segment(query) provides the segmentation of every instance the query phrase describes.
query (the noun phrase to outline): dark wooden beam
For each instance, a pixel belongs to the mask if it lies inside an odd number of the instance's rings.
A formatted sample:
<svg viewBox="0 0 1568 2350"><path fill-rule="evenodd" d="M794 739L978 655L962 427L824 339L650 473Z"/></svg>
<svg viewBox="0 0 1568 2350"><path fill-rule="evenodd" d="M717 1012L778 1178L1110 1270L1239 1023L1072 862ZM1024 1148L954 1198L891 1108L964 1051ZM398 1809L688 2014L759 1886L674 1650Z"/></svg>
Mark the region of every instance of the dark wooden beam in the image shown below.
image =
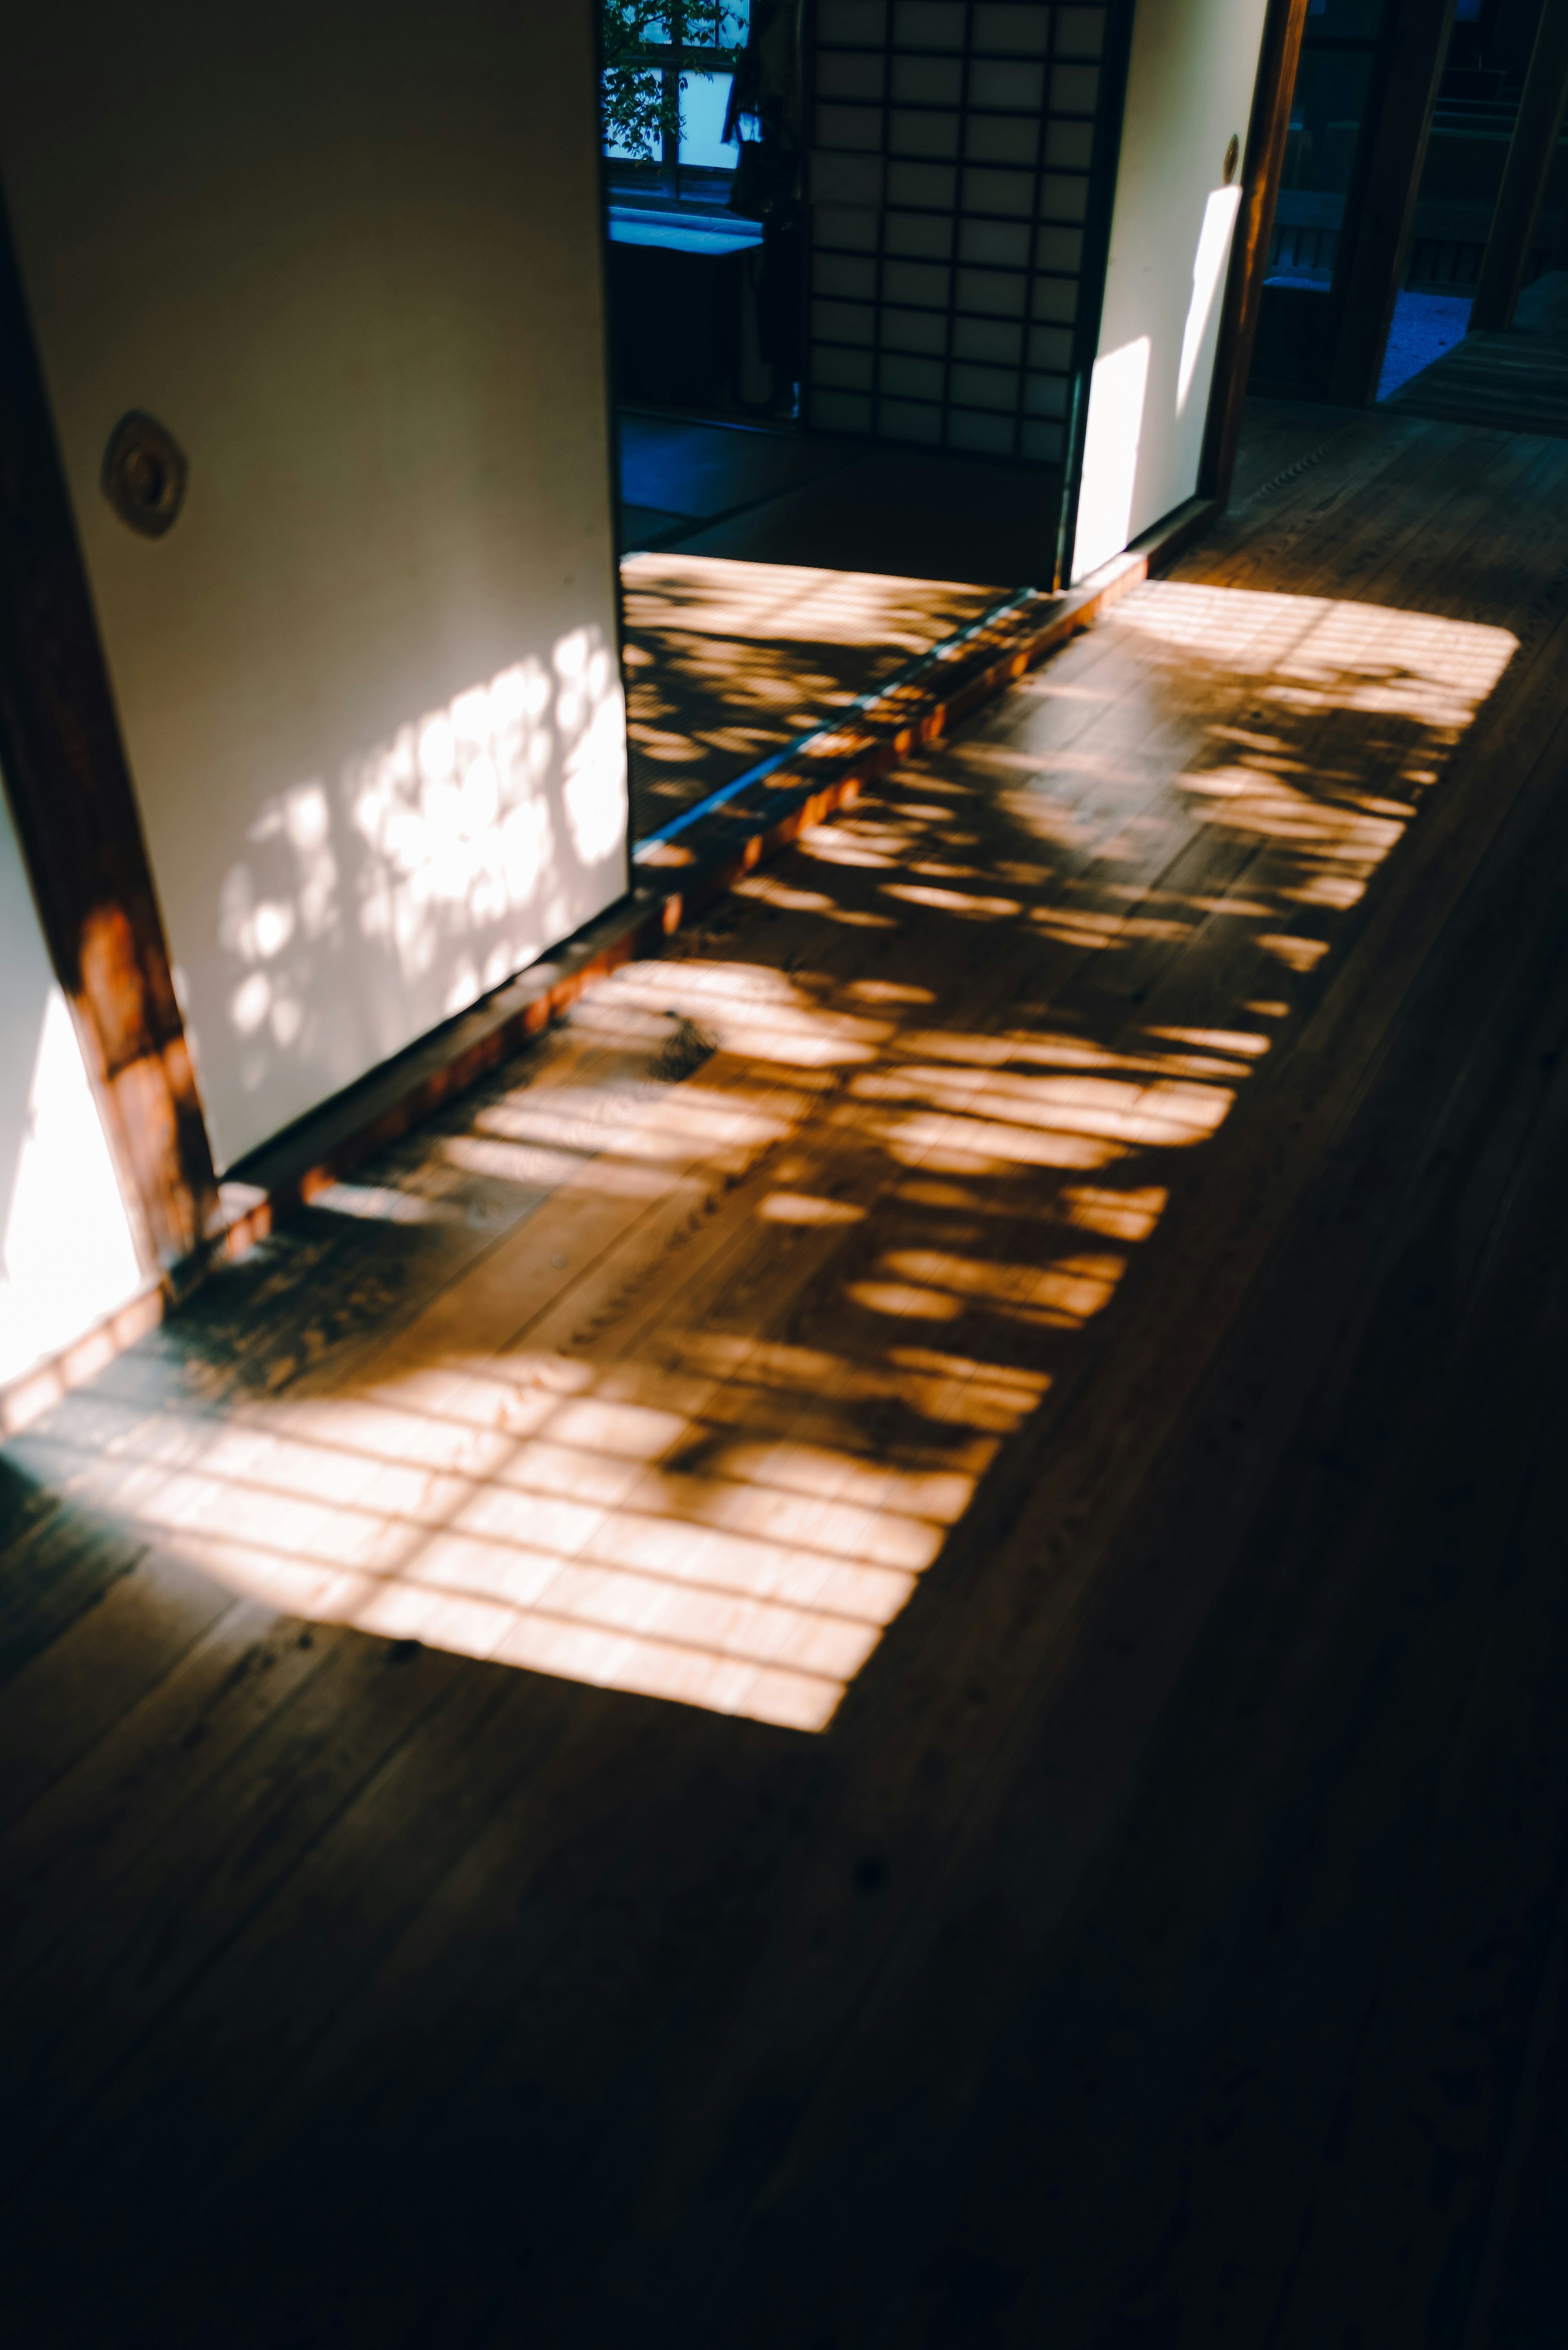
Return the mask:
<svg viewBox="0 0 1568 2350"><path fill-rule="evenodd" d="M1356 406L1374 403L1396 302L1408 256L1417 197L1452 23L1455 0L1391 0L1367 94L1367 113L1345 209L1349 251L1342 252L1336 275L1331 358L1324 392L1330 402Z"/></svg>
<svg viewBox="0 0 1568 2350"><path fill-rule="evenodd" d="M1241 200L1232 242L1199 480L1199 494L1226 502L1232 478L1260 314L1274 214L1286 147L1291 104L1310 0L1269 0L1242 172Z"/></svg>
<svg viewBox="0 0 1568 2350"><path fill-rule="evenodd" d="M0 764L55 972L72 1008L144 1261L150 1269L171 1267L198 1246L213 1223L217 1198L213 1161L119 725L7 222L0 213Z"/></svg>
<svg viewBox="0 0 1568 2350"><path fill-rule="evenodd" d="M1469 328L1501 330L1511 326L1522 286L1568 100L1568 0L1545 0L1472 303Z"/></svg>

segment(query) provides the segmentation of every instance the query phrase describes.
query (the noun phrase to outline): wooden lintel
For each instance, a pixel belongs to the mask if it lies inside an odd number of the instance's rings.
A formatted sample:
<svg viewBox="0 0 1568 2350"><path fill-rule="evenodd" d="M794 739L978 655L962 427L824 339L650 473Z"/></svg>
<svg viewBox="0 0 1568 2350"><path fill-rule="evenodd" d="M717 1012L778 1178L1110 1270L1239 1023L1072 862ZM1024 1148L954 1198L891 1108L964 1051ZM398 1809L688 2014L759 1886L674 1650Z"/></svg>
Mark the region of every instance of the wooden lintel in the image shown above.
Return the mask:
<svg viewBox="0 0 1568 2350"><path fill-rule="evenodd" d="M1393 315L1409 251L1417 198L1454 15L1455 0L1390 0L1367 99L1367 118L1345 207L1348 252L1342 253L1336 275L1333 345L1324 395L1331 403L1359 407L1374 403Z"/></svg>
<svg viewBox="0 0 1568 2350"><path fill-rule="evenodd" d="M1563 0L1545 0L1478 279L1469 324L1472 331L1510 328L1523 283L1568 103L1568 6Z"/></svg>
<svg viewBox="0 0 1568 2350"><path fill-rule="evenodd" d="M0 764L51 960L76 1021L142 1258L149 1270L170 1267L198 1247L217 1207L212 1157L109 679L7 222L0 215Z"/></svg>
<svg viewBox="0 0 1568 2350"><path fill-rule="evenodd" d="M1260 314L1269 247L1284 159L1293 94L1310 0L1269 0L1243 166L1241 200L1232 243L1199 481L1199 495L1226 503L1233 473Z"/></svg>

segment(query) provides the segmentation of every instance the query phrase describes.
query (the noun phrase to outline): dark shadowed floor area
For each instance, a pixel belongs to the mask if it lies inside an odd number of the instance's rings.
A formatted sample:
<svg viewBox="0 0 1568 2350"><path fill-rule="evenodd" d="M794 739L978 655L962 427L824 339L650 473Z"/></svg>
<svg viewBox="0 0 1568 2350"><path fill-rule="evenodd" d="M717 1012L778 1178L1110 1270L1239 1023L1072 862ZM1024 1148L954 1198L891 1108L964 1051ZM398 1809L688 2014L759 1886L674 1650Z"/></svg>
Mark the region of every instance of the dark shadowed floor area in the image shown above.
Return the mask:
<svg viewBox="0 0 1568 2350"><path fill-rule="evenodd" d="M8 2339L31 2346L674 2350L1548 2350L1568 2310L1568 1567L1564 1554L1568 1131L1568 441L1429 420L1390 404L1365 414L1256 409L1231 517L975 720L750 878L701 928L607 981L532 1052L310 1210L7 1447L0 1476L0 2039ZM917 626L888 578L887 629Z"/></svg>
<svg viewBox="0 0 1568 2350"><path fill-rule="evenodd" d="M1568 272L1551 271L1523 290L1513 326L1505 330L1469 333L1389 396L1392 400L1415 415L1510 431L1568 436Z"/></svg>

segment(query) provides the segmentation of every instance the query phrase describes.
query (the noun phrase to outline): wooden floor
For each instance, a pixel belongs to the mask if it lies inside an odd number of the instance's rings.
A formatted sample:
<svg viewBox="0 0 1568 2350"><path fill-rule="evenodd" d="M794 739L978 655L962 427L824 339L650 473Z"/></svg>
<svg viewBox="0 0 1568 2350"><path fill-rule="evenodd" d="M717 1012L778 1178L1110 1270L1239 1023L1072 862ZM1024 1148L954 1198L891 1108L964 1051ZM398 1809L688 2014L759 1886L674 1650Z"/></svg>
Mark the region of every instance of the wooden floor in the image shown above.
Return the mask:
<svg viewBox="0 0 1568 2350"><path fill-rule="evenodd" d="M997 586L714 556L679 549L625 556L621 563L633 837L644 839L696 801L814 729L992 607L1006 591Z"/></svg>
<svg viewBox="0 0 1568 2350"><path fill-rule="evenodd" d="M855 442L798 432L791 426L727 425L624 405L616 413L621 552L645 551L732 517L840 469L861 453Z"/></svg>
<svg viewBox="0 0 1568 2350"><path fill-rule="evenodd" d="M1568 437L1568 273L1551 272L1521 294L1514 326L1504 331L1472 332L1393 393L1389 403L1423 417L1532 433Z"/></svg>
<svg viewBox="0 0 1568 2350"><path fill-rule="evenodd" d="M0 1620L7 2339L28 2345L579 2345L642 2350L1546 2349L1568 2313L1568 1586L1564 1571L1568 1114L1568 444L1381 412L1263 420L1244 502L1218 534L934 753L752 878L704 931L618 976L499 1084L334 1194L10 1448Z"/></svg>
<svg viewBox="0 0 1568 2350"><path fill-rule="evenodd" d="M639 411L619 417L623 548L621 566L633 839L646 838L683 809L836 714L1014 590L1049 577L1055 544L1059 477L1048 469L873 447L828 436L721 425Z"/></svg>
<svg viewBox="0 0 1568 2350"><path fill-rule="evenodd" d="M870 456L852 443L637 415L622 418L623 494L680 500L684 515L628 504L632 544L649 547L621 557L633 840L645 839L691 806L840 712L1047 568L1054 477L891 452ZM1314 453L1357 413L1309 403L1254 402L1235 481L1239 504ZM650 520L663 527L649 542L639 525Z"/></svg>

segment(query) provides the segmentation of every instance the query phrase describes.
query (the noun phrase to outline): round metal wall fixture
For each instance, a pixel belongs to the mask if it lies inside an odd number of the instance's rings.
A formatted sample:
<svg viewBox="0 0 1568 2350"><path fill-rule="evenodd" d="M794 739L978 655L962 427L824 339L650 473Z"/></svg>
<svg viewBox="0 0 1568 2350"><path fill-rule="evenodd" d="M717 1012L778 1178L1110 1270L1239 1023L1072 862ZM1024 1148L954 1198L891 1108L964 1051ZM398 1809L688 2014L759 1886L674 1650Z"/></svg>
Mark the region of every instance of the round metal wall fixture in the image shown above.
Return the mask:
<svg viewBox="0 0 1568 2350"><path fill-rule="evenodd" d="M1226 148L1223 160L1223 182L1228 186L1232 183L1236 176L1240 159L1240 145L1238 137L1233 133Z"/></svg>
<svg viewBox="0 0 1568 2350"><path fill-rule="evenodd" d="M109 437L103 460L101 484L104 494L120 519L140 535L159 538L170 530L182 510L188 479L188 463L172 435L157 420L145 412L133 411L123 416Z"/></svg>

